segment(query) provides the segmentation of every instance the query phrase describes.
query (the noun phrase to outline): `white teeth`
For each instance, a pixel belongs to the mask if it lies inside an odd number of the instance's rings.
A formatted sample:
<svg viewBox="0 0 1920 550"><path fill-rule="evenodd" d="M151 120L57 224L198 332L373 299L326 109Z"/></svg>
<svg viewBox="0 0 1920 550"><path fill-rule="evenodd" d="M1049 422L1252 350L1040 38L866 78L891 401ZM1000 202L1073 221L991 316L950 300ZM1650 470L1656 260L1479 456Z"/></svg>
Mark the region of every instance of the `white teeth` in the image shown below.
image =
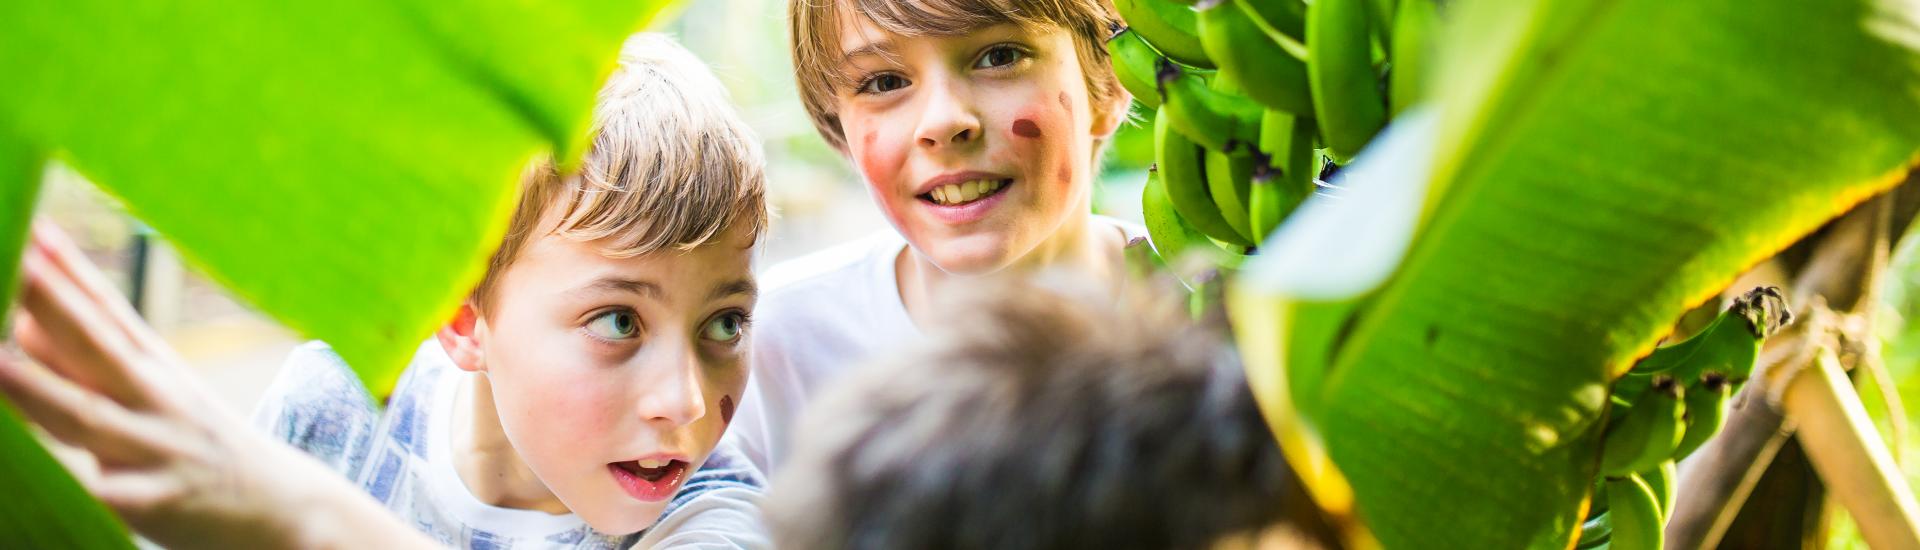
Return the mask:
<svg viewBox="0 0 1920 550"><path fill-rule="evenodd" d="M949 184L938 187L929 193L935 203L945 205L962 204L976 200L985 195L990 194L1004 186L1001 180L976 180L954 184Z"/></svg>
<svg viewBox="0 0 1920 550"><path fill-rule="evenodd" d="M668 462L655 459L650 459L646 460L636 461L641 468L650 469L655 469L666 466Z"/></svg>

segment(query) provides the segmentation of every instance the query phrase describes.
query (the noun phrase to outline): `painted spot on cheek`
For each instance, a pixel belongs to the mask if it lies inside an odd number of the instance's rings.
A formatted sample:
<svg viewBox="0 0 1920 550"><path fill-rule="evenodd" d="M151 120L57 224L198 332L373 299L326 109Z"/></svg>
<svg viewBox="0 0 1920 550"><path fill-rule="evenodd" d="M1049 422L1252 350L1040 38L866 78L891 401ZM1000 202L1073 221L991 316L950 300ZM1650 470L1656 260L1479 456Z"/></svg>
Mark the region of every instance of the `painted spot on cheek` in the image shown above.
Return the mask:
<svg viewBox="0 0 1920 550"><path fill-rule="evenodd" d="M735 412L735 407L734 402L730 395L723 395L719 402L720 413L724 424L730 424Z"/></svg>
<svg viewBox="0 0 1920 550"><path fill-rule="evenodd" d="M1057 99L1062 108L1070 113L1073 111L1070 97L1065 91L1061 91L1057 97Z"/></svg>
<svg viewBox="0 0 1920 550"><path fill-rule="evenodd" d="M1037 138L1041 137L1042 133L1038 125L1033 120L1022 118L1014 122L1011 129L1013 134L1020 137L1029 138Z"/></svg>
<svg viewBox="0 0 1920 550"><path fill-rule="evenodd" d="M1063 162L1060 166L1056 174L1061 184L1064 185L1069 184L1072 180L1074 174L1072 166L1070 162Z"/></svg>

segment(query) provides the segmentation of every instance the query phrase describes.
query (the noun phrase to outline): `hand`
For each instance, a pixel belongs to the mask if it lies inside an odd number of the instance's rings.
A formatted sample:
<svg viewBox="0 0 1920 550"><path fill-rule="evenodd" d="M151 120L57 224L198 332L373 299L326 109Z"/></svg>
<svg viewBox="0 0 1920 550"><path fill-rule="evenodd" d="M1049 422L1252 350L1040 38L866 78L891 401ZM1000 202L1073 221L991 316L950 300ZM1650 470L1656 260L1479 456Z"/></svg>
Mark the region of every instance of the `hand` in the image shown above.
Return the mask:
<svg viewBox="0 0 1920 550"><path fill-rule="evenodd" d="M320 462L257 432L217 403L198 379L58 229L38 221L22 261L23 283L12 335L37 365L0 352L0 390L32 421L58 440L54 454L86 488L143 535L165 546L248 547L293 547L328 544L330 536L351 536L371 516L375 527L400 527L359 531L359 535L419 536Z"/></svg>

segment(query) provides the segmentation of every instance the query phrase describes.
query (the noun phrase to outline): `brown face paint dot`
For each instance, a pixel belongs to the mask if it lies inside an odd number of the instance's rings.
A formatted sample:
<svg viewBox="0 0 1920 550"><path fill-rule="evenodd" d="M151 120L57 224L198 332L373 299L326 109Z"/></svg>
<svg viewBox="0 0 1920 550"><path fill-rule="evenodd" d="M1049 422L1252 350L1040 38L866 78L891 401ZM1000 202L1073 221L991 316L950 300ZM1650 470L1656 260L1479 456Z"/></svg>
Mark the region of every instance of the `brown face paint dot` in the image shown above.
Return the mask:
<svg viewBox="0 0 1920 550"><path fill-rule="evenodd" d="M1063 185L1072 182L1073 170L1071 163L1062 163L1057 172L1057 176Z"/></svg>
<svg viewBox="0 0 1920 550"><path fill-rule="evenodd" d="M1037 124L1029 119L1018 119L1013 124L1011 130L1014 135L1027 138L1037 138L1042 135L1041 131Z"/></svg>
<svg viewBox="0 0 1920 550"><path fill-rule="evenodd" d="M863 137L863 144L867 149L871 149L877 137L877 131L870 131Z"/></svg>
<svg viewBox="0 0 1920 550"><path fill-rule="evenodd" d="M735 412L735 407L734 402L730 395L723 395L719 403L720 413L724 424L730 424Z"/></svg>
<svg viewBox="0 0 1920 550"><path fill-rule="evenodd" d="M1071 100L1068 94L1064 91L1061 91L1057 97L1059 103L1065 111L1072 112L1072 107Z"/></svg>

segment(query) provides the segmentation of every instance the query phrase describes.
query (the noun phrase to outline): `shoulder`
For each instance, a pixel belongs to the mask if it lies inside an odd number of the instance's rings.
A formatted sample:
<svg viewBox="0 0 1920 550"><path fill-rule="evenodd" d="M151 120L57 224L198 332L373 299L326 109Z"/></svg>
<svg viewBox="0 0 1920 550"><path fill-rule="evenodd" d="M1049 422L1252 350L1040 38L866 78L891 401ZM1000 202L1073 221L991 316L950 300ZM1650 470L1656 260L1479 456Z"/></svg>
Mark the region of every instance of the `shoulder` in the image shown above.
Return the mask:
<svg viewBox="0 0 1920 550"><path fill-rule="evenodd" d="M874 263L885 258L885 249L905 244L889 231L843 243L779 263L766 270L760 278L766 300L780 301L811 295L809 291L827 287L843 286L867 277Z"/></svg>
<svg viewBox="0 0 1920 550"><path fill-rule="evenodd" d="M1137 239L1143 239L1148 237L1148 231L1144 225L1127 220L1099 214L1095 214L1090 218L1097 224L1104 224L1115 228L1122 233L1125 242L1131 243Z"/></svg>
<svg viewBox="0 0 1920 550"><path fill-rule="evenodd" d="M256 407L253 420L256 426L274 438L292 445L344 471L350 449L361 446L378 419L377 407L368 392L345 362L324 342L314 341L298 346L292 351Z"/></svg>
<svg viewBox="0 0 1920 550"><path fill-rule="evenodd" d="M766 270L761 278L763 291L754 311L754 324L763 329L755 332L756 349L777 344L777 340L812 339L834 331L844 323L857 323L869 317L863 313L882 306L878 298L894 293L881 275L891 273L890 261L906 243L889 231L838 245L778 264Z"/></svg>

